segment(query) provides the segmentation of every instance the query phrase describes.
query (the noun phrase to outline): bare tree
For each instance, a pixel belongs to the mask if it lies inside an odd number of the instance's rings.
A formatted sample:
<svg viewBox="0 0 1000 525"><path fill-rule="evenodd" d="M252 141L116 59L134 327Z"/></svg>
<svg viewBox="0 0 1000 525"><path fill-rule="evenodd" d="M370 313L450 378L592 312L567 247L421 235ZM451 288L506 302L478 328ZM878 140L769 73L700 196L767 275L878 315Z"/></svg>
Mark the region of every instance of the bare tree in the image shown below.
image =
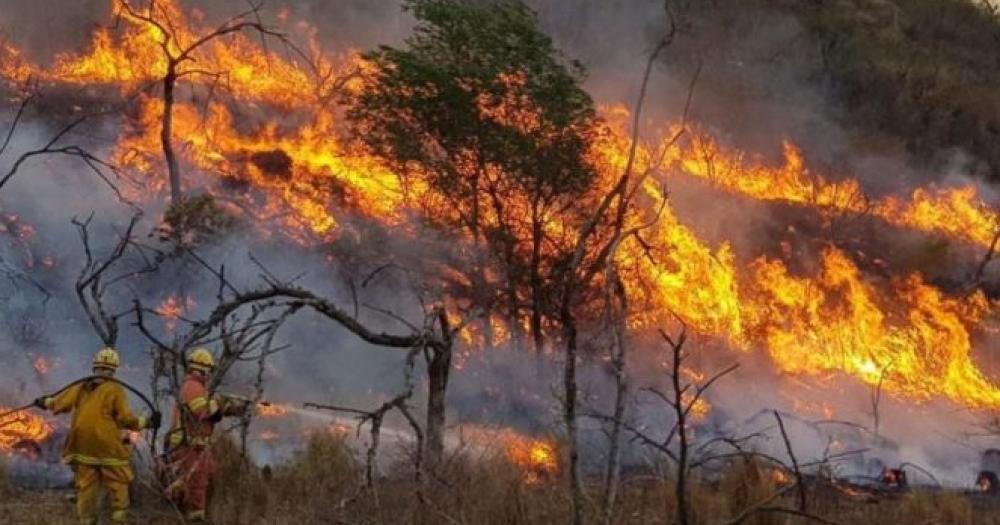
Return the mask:
<svg viewBox="0 0 1000 525"><path fill-rule="evenodd" d="M670 351L671 360L668 369L668 390L651 387L642 388L639 392L650 395L668 406L674 423L661 439L622 419L594 412L585 413L587 417L619 425L639 442L650 447L670 460L673 464L676 506L675 523L686 525L690 524L689 478L691 471L720 457L711 453L711 446L718 442L722 442L738 449L747 438L737 438L712 440L695 448L691 440L691 422L695 411L704 404L704 396L718 380L735 371L739 365L734 364L700 382L689 382L685 380L685 361L688 355L685 349L688 339L684 325L676 338L661 330L660 335Z"/></svg>
<svg viewBox="0 0 1000 525"><path fill-rule="evenodd" d="M66 124L50 137L48 141L41 147L23 152L14 161L5 173L0 176L0 190L18 173L25 163L37 157L53 155L70 157L79 159L113 191L119 200L127 204L131 204L124 197L112 177L119 179L123 178L123 173L114 165L102 159L83 147L75 144L63 144L65 137L95 115L91 114L80 116ZM31 91L23 97L5 137L0 147L0 158L6 153L29 105L34 101L37 95L36 91Z"/></svg>
<svg viewBox="0 0 1000 525"><path fill-rule="evenodd" d="M605 273L606 287L605 307L606 311L606 324L609 328L611 340L609 344L610 363L615 383L615 394L611 427L608 438L609 444L608 456L605 473L602 507L603 520L606 525L611 525L618 493L620 471L622 422L625 418L626 404L629 389L627 371L627 362L626 319L628 311L628 298L618 272L613 253Z"/></svg>
<svg viewBox="0 0 1000 525"><path fill-rule="evenodd" d="M163 38L158 42L166 60L166 72L161 80L162 88L162 98L164 105L161 123L160 138L168 173L171 191L171 202L177 204L183 196L182 191L180 168L172 143L173 131L173 111L177 81L187 75L208 75L219 76L219 72L206 71L196 68L183 69L184 64L196 61L196 52L207 44L224 36L245 31L255 31L263 37L274 37L312 64L306 55L293 45L286 35L264 25L260 18L261 3L250 3L249 9L230 18L213 30L195 38L194 42L182 42L174 26L166 9L154 0L150 0L148 7L143 10L138 10L127 0L120 0L121 9L130 17L155 28Z"/></svg>
<svg viewBox="0 0 1000 525"><path fill-rule="evenodd" d="M889 362L880 372L878 380L876 384L872 386L871 395L871 401L873 424L873 433L879 437L880 421L880 407L883 391L883 387L889 371L893 367L893 362Z"/></svg>
<svg viewBox="0 0 1000 525"><path fill-rule="evenodd" d="M358 493L342 501L337 507L342 508L358 497L362 490L370 492L377 508L380 506L376 482L377 456L380 444L382 424L385 416L393 410L397 410L408 423L413 432L416 443L413 457L415 490L418 502L422 505L427 504L423 489L424 481L423 473L425 456L425 434L420 425L412 414L408 401L414 396L415 386L413 375L417 357L421 349L415 346L407 355L404 368L404 388L400 393L373 410L364 410L355 408L307 402L303 406L355 415L358 421L357 431L359 435L365 423L370 426L369 436L370 440L366 455L366 464L364 481Z"/></svg>
<svg viewBox="0 0 1000 525"><path fill-rule="evenodd" d="M118 323L121 318L132 313L130 308L120 311L109 310L107 293L111 287L140 275L156 271L156 266L148 258L142 257L143 263L140 267L112 275L110 273L126 256L130 248L134 248L133 241L134 231L142 215L136 213L131 219L124 233L120 235L112 250L105 257L95 257L91 243L90 230L93 214L82 222L74 218L72 222L77 228L84 250L84 264L77 279L75 287L77 296L92 326L104 344L112 347L116 344L119 331Z"/></svg>
<svg viewBox="0 0 1000 525"><path fill-rule="evenodd" d="M703 400L703 396L717 380L736 370L739 365L733 365L716 374L700 385L685 384L682 375L682 365L685 358L684 347L687 340L685 327L676 339L672 338L665 332L661 331L661 335L669 346L672 353L670 372L670 382L672 389L669 396L654 388L647 389L665 402L673 409L676 419L664 442L668 447L676 435L677 440L675 494L677 505L677 522L681 525L688 525L690 518L687 477L689 472L690 450L690 430L689 426L691 413Z"/></svg>
<svg viewBox="0 0 1000 525"><path fill-rule="evenodd" d="M119 286L127 286L131 280L158 271L158 266L134 241L135 230L141 218L141 213L137 212L130 220L124 232L120 233L117 240L108 253L103 256L96 255L92 244L90 227L93 219L93 213L84 221L73 219L72 223L77 228L84 252L84 264L76 280L75 288L78 299L94 330L105 346L116 347L119 333L119 321L132 313L132 309L120 304L117 310L112 298L108 297L108 292ZM138 394L149 406L150 411L157 411L158 405L130 386L122 383L127 388ZM155 457L157 429L153 428L148 444L151 457Z"/></svg>
<svg viewBox="0 0 1000 525"><path fill-rule="evenodd" d="M147 314L158 315L155 310L136 303L137 325L142 333L156 345L161 355L177 370L183 368L183 357L187 350L196 346L231 341L229 363L247 359L247 354L255 349L254 345L268 340L268 334L279 326L275 319L284 319L302 309L310 309L330 319L362 340L377 346L413 351L424 356L427 367L428 381L425 448L428 460L433 462L440 458L444 448L445 400L449 378L454 335L466 325L452 327L444 310L435 306L429 310L422 326L405 323L413 330L408 334L392 334L373 330L332 301L294 283L279 280L268 271L263 275L264 285L253 290L240 290L225 277L224 269L215 270L206 264L220 282L216 305L206 317L198 320L180 319L188 328L168 343L154 333L142 317ZM179 387L179 372L174 372L171 379L175 389ZM217 372L214 385L225 375ZM271 312L271 317L266 319L265 312ZM274 318L274 311L283 312Z"/></svg>
<svg viewBox="0 0 1000 525"><path fill-rule="evenodd" d="M580 293L588 288L598 274L614 266L607 266L614 258L622 240L639 234L658 220L662 207L650 221L633 228L626 228L626 220L633 209L634 198L648 177L661 166L667 152L686 131L687 119L700 68L696 72L689 87L681 125L675 134L664 144L652 163L643 172L635 173L635 165L640 136L640 119L650 77L657 58L673 41L677 32L677 24L668 0L665 9L669 23L668 32L652 51L647 61L634 112L629 152L624 172L609 192L604 195L593 213L584 224L577 235L571 256L563 271L559 289L559 319L565 351L563 378L563 422L567 429L569 478L574 524L582 524L583 488L578 466L579 454L577 423L577 395L576 370L578 355L577 339L578 333L575 309ZM612 455L609 459L604 500L605 516L612 512L615 491L609 486L617 477L617 460ZM612 438L616 440L620 434L619 423L612 421ZM599 233L603 228L608 232L604 239ZM624 401L619 397L616 406ZM620 361L625 362L622 354Z"/></svg>

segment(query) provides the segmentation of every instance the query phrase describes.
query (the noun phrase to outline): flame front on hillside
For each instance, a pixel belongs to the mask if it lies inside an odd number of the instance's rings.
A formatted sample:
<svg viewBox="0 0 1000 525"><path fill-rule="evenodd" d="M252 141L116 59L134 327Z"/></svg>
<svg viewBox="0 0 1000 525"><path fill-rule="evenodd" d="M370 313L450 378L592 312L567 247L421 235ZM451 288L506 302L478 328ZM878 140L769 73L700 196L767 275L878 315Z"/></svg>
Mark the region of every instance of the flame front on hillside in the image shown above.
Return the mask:
<svg viewBox="0 0 1000 525"><path fill-rule="evenodd" d="M811 274L793 271L789 260L764 257L739 261L729 241L713 247L676 214L653 177L637 190L647 209L627 218L629 229L657 220L647 232L623 240L619 254L622 277L634 307L628 325L637 332L661 325L677 316L697 333L715 337L744 352L762 349L782 373L817 377L838 371L917 403L942 396L969 408L1000 408L1000 390L972 360L972 335L993 308L981 292L952 297L917 274L878 279L867 276L847 252L832 245L819 252ZM422 212L430 222L453 219L448 200L420 180L405 180L344 135L332 95L364 89L350 74L371 66L355 55L336 58L309 41L308 61L268 50L248 36L237 33L200 48L181 70L184 87L211 95L176 101L173 111L174 140L180 143L185 166L213 176L206 191L248 206L261 229L277 223L285 234L307 246L334 240L342 233L340 214L359 214L407 236L405 218ZM665 148L661 167L654 147L638 147L634 172L653 171L661 181L672 175L704 180L723 190L759 201L792 203L827 217L839 214L869 215L894 226L988 247L1000 221L978 198L974 187L916 188L906 197L869 198L858 179L829 180L810 170L799 147L786 144L783 164L772 166L695 130L693 137ZM32 76L45 82L76 86L109 86L120 93L137 95L137 116L129 118L114 147L114 162L147 177L137 201L165 189L159 127L166 107L161 99L140 88L165 75L163 32L123 12L121 29L96 31L87 52L61 54L52 69L33 66L13 46L4 48L2 74L14 85ZM627 164L630 140L623 124L629 113L617 106L605 109L590 156L600 175L593 192L580 198L579 209L593 208L599 195L613 186ZM511 128L530 129L537 124L531 109L522 106L523 75L510 74L501 79L509 92L478 100L482 115ZM157 2L177 34L167 45L169 53L207 31L199 17L186 16L174 2ZM478 344L488 326L493 344L503 343L524 330L525 320L492 318L462 334L466 341ZM550 447L527 445L511 437L514 462L558 467ZM581 224L568 214L553 217L543 227L551 245L573 238ZM160 306L167 320L179 317L187 306L175 295ZM530 205L522 194L504 203L513 215L525 215ZM485 229L500 229L499 218L484 208ZM216 94L216 79L197 71L228 71ZM710 408L705 401L697 413L703 418ZM527 236L527 227L512 234Z"/></svg>

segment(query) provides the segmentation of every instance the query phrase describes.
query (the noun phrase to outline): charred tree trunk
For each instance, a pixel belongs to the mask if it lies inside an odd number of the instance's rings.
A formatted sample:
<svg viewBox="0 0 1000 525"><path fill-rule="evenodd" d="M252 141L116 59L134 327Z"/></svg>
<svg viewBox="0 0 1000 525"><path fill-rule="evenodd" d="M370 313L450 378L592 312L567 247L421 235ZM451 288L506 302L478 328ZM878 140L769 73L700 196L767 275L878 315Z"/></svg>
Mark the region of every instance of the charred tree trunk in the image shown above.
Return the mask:
<svg viewBox="0 0 1000 525"><path fill-rule="evenodd" d="M543 352L544 344L544 335L542 329L542 280L540 267L541 263L541 249L543 230L542 219L536 203L532 211L532 251L530 265L530 281L532 297L532 307L530 324L535 352L539 355Z"/></svg>
<svg viewBox="0 0 1000 525"><path fill-rule="evenodd" d="M521 315L516 279L513 273L514 269L511 265L513 255L509 254L507 260L506 290L508 303L507 312L511 341L516 351L521 351L524 346L524 338L523 327L521 323Z"/></svg>
<svg viewBox="0 0 1000 525"><path fill-rule="evenodd" d="M681 525L688 525L690 521L688 505L688 485L689 440L687 424L687 419L689 408L685 406L684 397L689 387L683 384L681 370L684 357L683 350L685 337L683 333L676 343L671 343L673 358L671 370L671 381L673 400L673 406L676 418L675 428L678 441L675 496L676 500L676 524ZM692 400L691 405L697 400Z"/></svg>
<svg viewBox="0 0 1000 525"><path fill-rule="evenodd" d="M490 249L483 238L480 222L480 183L484 167L476 172L473 184L474 189L473 193L471 217L469 223L472 233L474 246L476 251L474 255L477 267L473 273L477 289L472 292L476 301L482 305L484 311L483 328L484 347L488 350L494 347L495 336L492 324L493 314L493 298L487 295L485 291L491 289L487 275L488 267L487 255Z"/></svg>
<svg viewBox="0 0 1000 525"><path fill-rule="evenodd" d="M483 329L483 344L484 350L488 351L494 349L496 337L492 321L494 314L491 306L488 303L483 309L483 319L482 323Z"/></svg>
<svg viewBox="0 0 1000 525"><path fill-rule="evenodd" d="M570 292L563 302L561 316L566 342L566 351L564 369L564 423L566 427L568 444L569 479L572 502L572 524L579 525L583 523L582 512L584 502L582 481L579 470L579 451L577 419L577 396L578 390L576 374L577 344L577 330L574 317L570 307L572 294Z"/></svg>
<svg viewBox="0 0 1000 525"><path fill-rule="evenodd" d="M182 197L180 175L178 163L172 144L172 128L173 124L172 111L174 103L176 83L177 79L176 64L172 59L169 64L167 73L163 80L163 100L164 104L161 131L161 142L165 160L167 165L171 195L171 203L176 205Z"/></svg>
<svg viewBox="0 0 1000 525"><path fill-rule="evenodd" d="M444 431L446 423L446 396L451 364L451 353L450 348L446 350L433 350L428 367L428 403L426 419L426 440L427 458L433 465L442 457L444 450Z"/></svg>
<svg viewBox="0 0 1000 525"><path fill-rule="evenodd" d="M431 464L435 464L442 458L444 451L444 432L446 424L446 397L451 365L453 342L451 338L451 330L446 314L442 311L437 315L442 335L442 345L431 348L428 364L428 402L426 418L426 438L425 442L427 457Z"/></svg>
<svg viewBox="0 0 1000 525"><path fill-rule="evenodd" d="M625 414L625 407L628 391L628 380L626 368L627 349L625 319L628 307L627 296L612 262L608 277L610 308L609 323L612 327L611 362L616 386L614 408L609 436L609 446L608 461L606 466L603 508L605 525L611 525L617 500L620 478L621 450L621 437Z"/></svg>

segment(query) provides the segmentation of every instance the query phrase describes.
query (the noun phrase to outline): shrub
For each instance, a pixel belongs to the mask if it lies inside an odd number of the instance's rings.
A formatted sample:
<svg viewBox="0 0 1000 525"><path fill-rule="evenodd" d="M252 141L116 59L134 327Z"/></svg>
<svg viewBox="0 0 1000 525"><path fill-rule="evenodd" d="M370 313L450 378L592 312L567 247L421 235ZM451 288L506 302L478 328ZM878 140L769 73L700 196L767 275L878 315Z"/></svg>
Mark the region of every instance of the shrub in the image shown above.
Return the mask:
<svg viewBox="0 0 1000 525"><path fill-rule="evenodd" d="M194 196L189 196L176 203L170 205L164 213L163 221L157 231L161 240L187 247L209 242L220 237L233 230L237 223L236 218L218 204L215 198L207 193Z"/></svg>

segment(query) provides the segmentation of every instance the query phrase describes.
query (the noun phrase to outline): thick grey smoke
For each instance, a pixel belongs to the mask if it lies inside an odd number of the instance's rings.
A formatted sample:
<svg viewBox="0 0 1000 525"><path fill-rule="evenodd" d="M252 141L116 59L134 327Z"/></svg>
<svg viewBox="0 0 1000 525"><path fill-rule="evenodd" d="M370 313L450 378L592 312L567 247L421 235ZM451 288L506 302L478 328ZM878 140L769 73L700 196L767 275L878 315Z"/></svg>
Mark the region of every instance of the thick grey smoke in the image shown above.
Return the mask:
<svg viewBox="0 0 1000 525"><path fill-rule="evenodd" d="M645 111L650 132L679 116L693 71L702 64L691 118L735 146L774 155L785 137L803 145L810 160L861 176L873 193L888 193L927 180L928 174L914 167L898 151L858 152L837 122L838 109L815 81L818 56L797 20L782 12L764 10L747 19L734 12L698 12L681 20L681 33L656 66ZM76 161L49 157L24 166L17 178L0 192L0 212L18 215L35 228L30 258L51 258L54 268L25 264L25 246L11 241L0 247L1 258L24 272L7 280L0 296L0 353L9 366L0 378L0 402L25 401L84 372L99 341L83 315L72 288L83 254L70 219L94 215L95 238L122 229L133 211ZM282 330L280 340L292 346L271 362L267 372L267 398L280 402L319 401L370 408L400 387L402 353L369 346L318 315L302 314ZM599 103L633 103L646 58L667 29L662 0L531 1L543 24L567 58L579 60L590 70L587 85ZM497 423L535 432L557 427L559 361L530 361L512 351L471 356L453 376L450 420ZM774 428L761 409L775 408L823 417L823 404L837 388L836 417L868 425L870 391L856 382L843 380L827 389L800 389L791 398L778 387L788 382L756 354L739 354L704 340L705 366L742 362L744 367L708 398L715 408L705 428L723 434ZM306 0L268 3L266 15L275 17L287 9L289 22L304 20L317 28L319 40L333 52L402 42L414 23L397 0ZM64 49L83 49L93 28L114 23L106 17L109 0L0 0L0 31L42 63ZM739 202L702 187L671 182L678 214L714 244L730 239L742 261L769 250L788 224L765 204ZM260 269L249 260L252 253L277 275L289 278L303 273L300 283L348 305L352 298L341 268L333 267L320 255L277 241L262 240L248 231L204 249L202 256L216 265L225 264L229 278L250 288L259 282ZM901 447L875 446L885 462L916 461L931 467L958 485L975 453L951 444L956 435L928 433L927 420L945 415L965 424L966 414L948 414L949 406L914 407L889 400L884 407L884 434L905 444ZM125 307L135 296L152 305L174 293L198 300L187 316L197 318L212 307L216 283L205 271L190 263L165 267L155 281L120 290L115 302ZM394 309L418 322L419 307L406 279L395 274L364 289L364 301ZM847 447L870 447L872 440L791 422L800 459L819 457L835 435ZM121 348L128 364L123 377L143 387L148 381L148 343L125 320ZM0 163L2 173L19 152L43 144L60 123L51 115L32 115ZM634 383L639 386L664 384L662 346L643 342L634 352ZM380 255L396 251L416 262L422 253L443 252L449 242L428 234L418 246L379 232ZM611 390L608 370L597 359L580 373L594 408L606 409ZM106 156L117 128L109 121L70 137ZM202 1L184 0L184 5L204 11L212 21L246 8L242 0ZM644 402L633 417L664 429L670 424L664 407ZM255 370L239 369L225 388L246 394ZM362 318L383 330L404 332L405 326L367 311ZM45 376L34 374L31 360L40 354L52 358L54 371ZM153 230L162 209L147 209L141 228L144 236ZM780 442L762 440L758 448L781 455ZM595 463L601 450L599 432L589 436ZM28 344L23 338L26 323L42 336ZM852 472L865 471L866 465L852 465Z"/></svg>

